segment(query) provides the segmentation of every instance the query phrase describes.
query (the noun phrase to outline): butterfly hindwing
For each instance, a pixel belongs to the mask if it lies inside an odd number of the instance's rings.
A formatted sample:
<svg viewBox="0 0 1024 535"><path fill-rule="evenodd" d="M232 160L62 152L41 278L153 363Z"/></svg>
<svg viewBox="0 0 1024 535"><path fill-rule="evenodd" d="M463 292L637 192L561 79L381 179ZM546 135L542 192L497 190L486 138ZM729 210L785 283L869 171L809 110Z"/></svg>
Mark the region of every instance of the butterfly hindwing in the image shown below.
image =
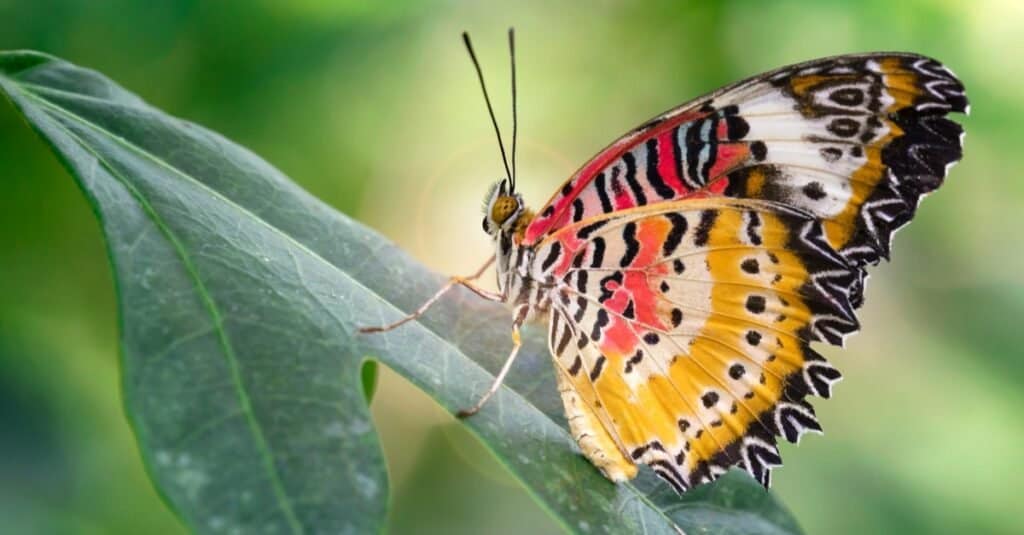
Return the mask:
<svg viewBox="0 0 1024 535"><path fill-rule="evenodd" d="M554 249L556 259L535 275L555 283L549 339L571 428L585 455L615 481L633 476L637 464L647 464L679 492L715 478L737 464L767 486L771 468L781 464L775 436L796 442L804 431L821 431L806 397L811 394L827 397L840 374L808 346L813 340L837 343L857 326L845 287L860 271L829 246L820 222L807 214L776 203L715 198L685 200L610 214L565 227L538 246L538 259Z"/></svg>
<svg viewBox="0 0 1024 535"><path fill-rule="evenodd" d="M921 196L940 186L949 166L961 158L961 127L944 115L968 110L962 85L948 69L934 60L913 54L881 53L832 57L786 67L742 81L664 113L614 142L576 172L540 211L525 232L524 243L536 243L561 228L600 214L695 196L719 196L771 200L799 208L824 221L823 233L830 244L855 264L875 263L889 254L892 233L912 218ZM854 306L860 304L859 284L855 284Z"/></svg>

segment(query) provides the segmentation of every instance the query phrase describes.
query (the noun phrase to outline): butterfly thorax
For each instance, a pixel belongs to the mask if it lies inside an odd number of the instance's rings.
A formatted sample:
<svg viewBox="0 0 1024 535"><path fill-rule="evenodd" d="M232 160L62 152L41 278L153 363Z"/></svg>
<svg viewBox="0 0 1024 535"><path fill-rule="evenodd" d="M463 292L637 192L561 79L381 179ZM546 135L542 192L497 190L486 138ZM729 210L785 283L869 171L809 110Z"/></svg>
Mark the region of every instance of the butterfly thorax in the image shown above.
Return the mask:
<svg viewBox="0 0 1024 535"><path fill-rule="evenodd" d="M534 217L534 212L525 207L521 195L511 191L507 181L502 180L493 186L485 199L483 229L493 238L495 246L495 261L499 291L506 297L506 302L513 306L527 305L527 313L530 318L541 316L549 308L550 300L547 296L553 285L551 281L539 279L531 275L531 267L535 254L533 246L522 244L526 229Z"/></svg>
<svg viewBox="0 0 1024 535"><path fill-rule="evenodd" d="M516 237L500 236L496 241L496 260L497 282L500 291L505 297L506 303L515 306L526 304L531 308L530 317L534 317L548 309L549 301L547 294L555 287L555 281L550 277L538 277L535 267L536 249L532 246L522 244Z"/></svg>

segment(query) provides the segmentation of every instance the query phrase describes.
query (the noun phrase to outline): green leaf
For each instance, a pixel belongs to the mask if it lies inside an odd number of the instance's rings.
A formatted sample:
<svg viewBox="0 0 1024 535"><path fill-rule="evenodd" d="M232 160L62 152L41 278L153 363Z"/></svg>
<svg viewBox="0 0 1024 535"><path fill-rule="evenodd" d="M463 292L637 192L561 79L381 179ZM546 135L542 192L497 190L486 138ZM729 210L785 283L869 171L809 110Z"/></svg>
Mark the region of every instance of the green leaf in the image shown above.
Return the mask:
<svg viewBox="0 0 1024 535"><path fill-rule="evenodd" d="M0 88L64 163L91 202L105 233L117 289L121 323L125 406L153 481L173 509L195 532L358 533L380 531L387 508L388 484L381 450L368 413L366 358L375 358L409 379L451 412L471 405L490 383L510 348L508 311L464 292L455 292L421 320L385 334L359 335L357 327L391 321L418 305L444 281L376 234L313 198L260 158L214 133L158 111L99 74L36 52L0 52ZM599 533L798 533L791 515L751 479L738 472L679 497L646 471L632 484L612 485L581 457L565 428L541 329L527 330L525 350L501 392L467 425L569 531Z"/></svg>

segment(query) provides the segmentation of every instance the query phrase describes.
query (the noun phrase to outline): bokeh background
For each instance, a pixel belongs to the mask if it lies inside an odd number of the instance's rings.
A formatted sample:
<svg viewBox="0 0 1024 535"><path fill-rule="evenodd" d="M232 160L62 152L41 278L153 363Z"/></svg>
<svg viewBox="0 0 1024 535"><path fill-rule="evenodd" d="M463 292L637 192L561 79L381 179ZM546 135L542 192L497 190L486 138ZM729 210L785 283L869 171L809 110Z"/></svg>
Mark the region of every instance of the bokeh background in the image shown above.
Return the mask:
<svg viewBox="0 0 1024 535"><path fill-rule="evenodd" d="M297 0L193 1L0 0L0 49L33 48L97 69L170 113L203 124L252 149L327 202L384 233L435 270L467 274L489 253L479 226L479 201L489 183L502 174L494 140L459 32L472 31L500 114L507 123L509 105L505 28L515 24L519 33L520 179L528 199L537 207L579 164L619 134L660 111L741 77L812 57L867 50L910 50L941 58L963 78L972 102L964 161L898 237L893 263L875 270L862 314L864 329L844 350L824 350L846 376L833 400L816 404L827 434L785 449L786 466L775 474L775 491L810 533L1021 533L1020 500L1024 470L1024 358L1020 326L1024 313L1024 177L1019 176L1024 162L1024 3L1016 1L798 1L516 3ZM114 293L101 235L84 198L54 157L6 103L0 103L0 504L3 533L183 533L148 481L121 406ZM454 420L403 379L384 370L373 408L393 478L390 533L554 533L559 528Z"/></svg>

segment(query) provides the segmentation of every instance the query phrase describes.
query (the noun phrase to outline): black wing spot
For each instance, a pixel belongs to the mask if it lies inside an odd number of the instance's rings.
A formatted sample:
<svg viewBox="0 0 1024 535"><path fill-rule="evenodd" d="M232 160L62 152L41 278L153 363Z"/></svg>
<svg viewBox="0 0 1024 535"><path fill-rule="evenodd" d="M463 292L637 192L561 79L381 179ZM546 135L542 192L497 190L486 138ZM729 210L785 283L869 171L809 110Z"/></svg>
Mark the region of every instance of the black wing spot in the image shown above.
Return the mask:
<svg viewBox="0 0 1024 535"><path fill-rule="evenodd" d="M683 314L681 310L677 308L673 308L671 312L671 321L673 328L678 327L681 323L683 319Z"/></svg>
<svg viewBox="0 0 1024 535"><path fill-rule="evenodd" d="M567 322L564 326L561 336L557 344L556 351L556 355L562 355L571 339L572 331Z"/></svg>
<svg viewBox="0 0 1024 535"><path fill-rule="evenodd" d="M642 361L643 357L643 350L638 349L634 355L627 361L625 368L625 373L631 373L634 367Z"/></svg>
<svg viewBox="0 0 1024 535"><path fill-rule="evenodd" d="M582 333L581 333L580 337L577 342L577 347L578 349L582 349L587 346L590 342L590 341L586 334Z"/></svg>
<svg viewBox="0 0 1024 535"><path fill-rule="evenodd" d="M614 294L622 284L624 276L622 272L616 271L601 279L599 286L601 293L598 299L601 304L613 297Z"/></svg>
<svg viewBox="0 0 1024 535"><path fill-rule="evenodd" d="M675 213L667 213L665 216L671 224L671 228L663 244L663 249L662 254L665 258L671 256L681 242L684 236L688 226L687 219L682 215Z"/></svg>
<svg viewBox="0 0 1024 535"><path fill-rule="evenodd" d="M842 155L841 149L834 147L825 147L820 149L820 153L824 160L828 162L837 162Z"/></svg>
<svg viewBox="0 0 1024 535"><path fill-rule="evenodd" d="M802 189L803 193L809 198L816 201L824 198L826 194L821 183L816 181L812 181L804 185Z"/></svg>
<svg viewBox="0 0 1024 535"><path fill-rule="evenodd" d="M759 314L765 311L766 305L766 301L764 297L759 295L751 295L747 297L746 306L747 310L755 314Z"/></svg>
<svg viewBox="0 0 1024 535"><path fill-rule="evenodd" d="M710 232L718 215L717 211L710 209L701 212L700 221L695 232L694 240L694 244L699 247L704 246L708 241L710 236Z"/></svg>
<svg viewBox="0 0 1024 535"><path fill-rule="evenodd" d="M738 115L730 115L725 118L727 129L727 134L728 140L733 141L741 139L749 133L750 127L747 121Z"/></svg>
<svg viewBox="0 0 1024 535"><path fill-rule="evenodd" d="M855 136L860 129L860 125L856 120L845 117L841 117L833 120L826 127L829 131L837 136L844 138L849 138Z"/></svg>
<svg viewBox="0 0 1024 535"><path fill-rule="evenodd" d="M637 206L647 205L647 200L643 188L637 179L636 174L636 159L632 152L627 152L621 156L626 165L626 173L625 177L635 200Z"/></svg>
<svg viewBox="0 0 1024 535"><path fill-rule="evenodd" d="M604 365L606 361L606 357L602 355L597 358L594 368L590 371L590 377L591 381L595 381L601 374Z"/></svg>
<svg viewBox="0 0 1024 535"><path fill-rule="evenodd" d="M582 366L582 359L578 354L573 362L573 363L568 370L571 376L576 376L579 372Z"/></svg>
<svg viewBox="0 0 1024 535"><path fill-rule="evenodd" d="M766 158L767 149L766 144L762 141L758 140L751 143L749 148L752 155L756 161L764 161Z"/></svg>
<svg viewBox="0 0 1024 535"><path fill-rule="evenodd" d="M543 272L547 272L551 268L561 255L561 251L562 247L560 242L556 241L551 246L548 254L542 263L541 267Z"/></svg>
<svg viewBox="0 0 1024 535"><path fill-rule="evenodd" d="M591 267L597 268L602 266L605 249L605 242L603 238L600 237L593 239L592 244L593 252L591 258Z"/></svg>
<svg viewBox="0 0 1024 535"><path fill-rule="evenodd" d="M622 313L623 317L630 319L635 319L635 309L633 300L629 300L628 304Z"/></svg>
<svg viewBox="0 0 1024 535"><path fill-rule="evenodd" d="M761 220L760 215L755 211L749 211L748 216L749 222L746 229L748 239L751 244L759 246L762 244L762 239L760 234Z"/></svg>
<svg viewBox="0 0 1024 535"><path fill-rule="evenodd" d="M577 271L576 273L577 281L577 290L582 293L587 293L587 284L589 276L589 271Z"/></svg>
<svg viewBox="0 0 1024 535"><path fill-rule="evenodd" d="M838 104L851 107L861 105L864 100L864 92L857 88L843 88L832 92L829 96L829 99Z"/></svg>
<svg viewBox="0 0 1024 535"><path fill-rule="evenodd" d="M602 213L611 213L614 209L607 192L606 177L605 173L601 171L595 178L595 187L598 193L599 199L602 206Z"/></svg>
<svg viewBox="0 0 1024 535"><path fill-rule="evenodd" d="M626 251L620 261L620 266L625 268L630 266L639 252L640 244L636 237L636 230L637 226L635 222L630 222L625 225L623 232L623 238L626 245Z"/></svg>
<svg viewBox="0 0 1024 535"><path fill-rule="evenodd" d="M608 220L598 220L581 228L577 233L577 237L582 240L587 240L590 236L592 234L607 224Z"/></svg>
<svg viewBox="0 0 1024 535"><path fill-rule="evenodd" d="M651 138L645 145L647 159L646 160L646 173L648 182L662 199L670 199L676 196L675 190L666 184L660 174L659 169L659 160L658 143L655 138Z"/></svg>
<svg viewBox="0 0 1024 535"><path fill-rule="evenodd" d="M577 323L581 322L586 310L588 302L583 296L577 298L576 303L576 310L574 314L574 321Z"/></svg>
<svg viewBox="0 0 1024 535"><path fill-rule="evenodd" d="M604 308L600 308L597 312L597 317L592 329L591 338L596 341L601 339L602 335L602 328L609 323L609 316L607 312Z"/></svg>
<svg viewBox="0 0 1024 535"><path fill-rule="evenodd" d="M573 214L572 218L573 222L578 222L582 220L584 216L585 207L583 201L579 198L575 198L572 204L573 210Z"/></svg>
<svg viewBox="0 0 1024 535"><path fill-rule="evenodd" d="M757 346L762 339L762 334L756 331L752 330L747 332L746 337L747 342L752 346Z"/></svg>

